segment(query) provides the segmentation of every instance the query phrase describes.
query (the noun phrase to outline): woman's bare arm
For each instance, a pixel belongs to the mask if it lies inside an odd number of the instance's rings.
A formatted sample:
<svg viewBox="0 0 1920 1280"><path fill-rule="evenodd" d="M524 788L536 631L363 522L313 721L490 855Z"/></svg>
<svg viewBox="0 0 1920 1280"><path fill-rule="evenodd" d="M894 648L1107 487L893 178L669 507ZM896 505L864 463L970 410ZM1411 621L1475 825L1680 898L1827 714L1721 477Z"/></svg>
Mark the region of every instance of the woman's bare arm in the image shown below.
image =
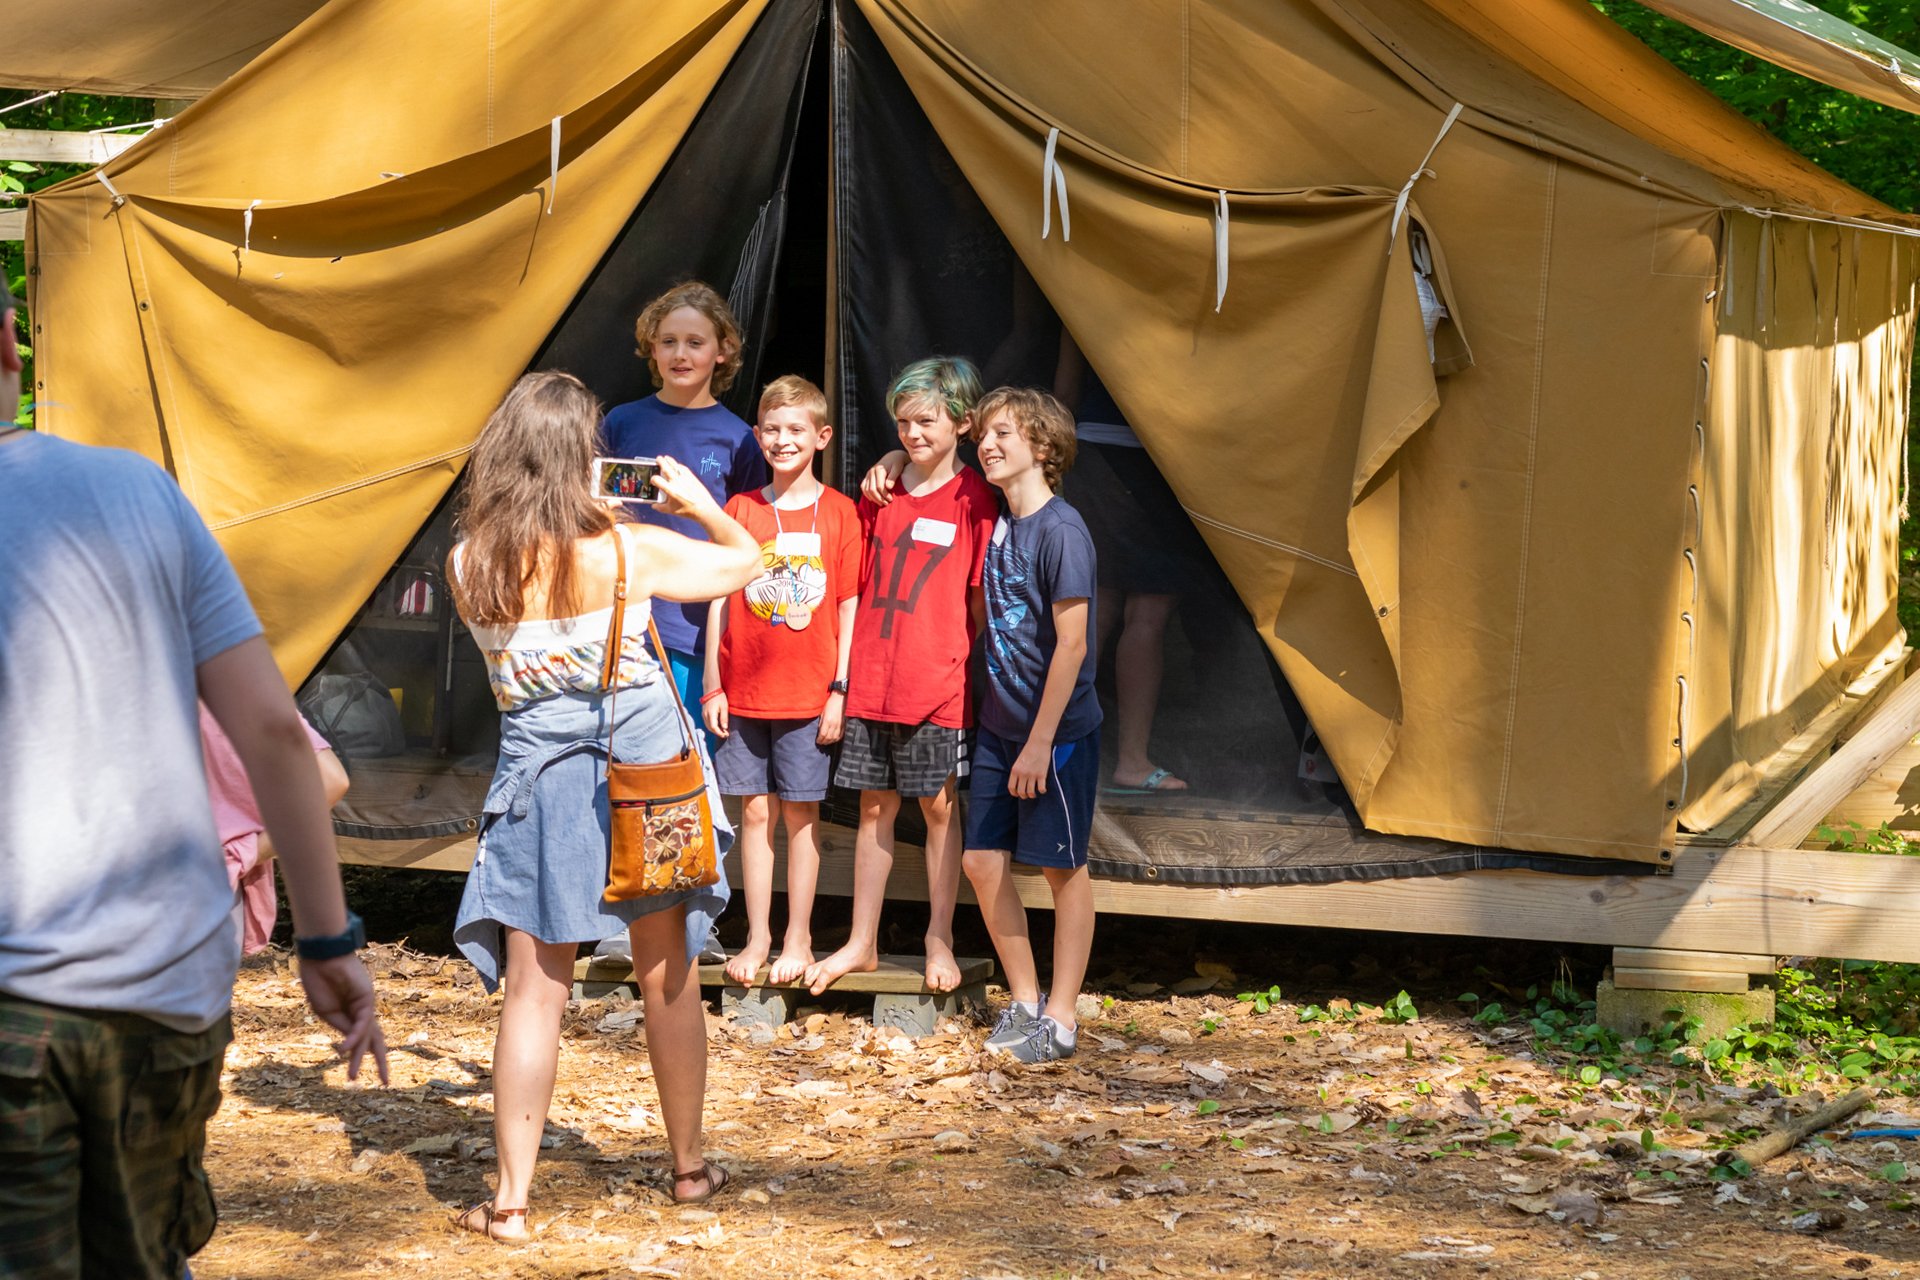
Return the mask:
<svg viewBox="0 0 1920 1280"><path fill-rule="evenodd" d="M761 570L761 549L751 535L716 504L698 477L669 457L661 457L656 487L663 495L662 512L694 519L710 539L703 543L669 530L644 524L621 527L634 554L628 556L628 587L630 596L655 597L678 602L701 602L725 597L747 585Z"/></svg>

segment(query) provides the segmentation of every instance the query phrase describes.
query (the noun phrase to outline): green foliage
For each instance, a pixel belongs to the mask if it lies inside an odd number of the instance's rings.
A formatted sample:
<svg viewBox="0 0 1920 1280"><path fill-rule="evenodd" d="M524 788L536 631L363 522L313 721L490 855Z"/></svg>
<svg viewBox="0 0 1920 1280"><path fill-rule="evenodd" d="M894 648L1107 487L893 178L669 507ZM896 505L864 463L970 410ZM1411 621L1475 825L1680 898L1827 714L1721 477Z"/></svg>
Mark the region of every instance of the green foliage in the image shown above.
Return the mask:
<svg viewBox="0 0 1920 1280"><path fill-rule="evenodd" d="M1238 1001L1252 1004L1256 1014L1265 1015L1281 1000L1281 989L1275 984L1266 990L1240 993L1237 997Z"/></svg>
<svg viewBox="0 0 1920 1280"><path fill-rule="evenodd" d="M1386 1023L1400 1025L1418 1021L1419 1015L1414 1003L1404 988L1383 1006L1381 1012L1381 1020Z"/></svg>
<svg viewBox="0 0 1920 1280"><path fill-rule="evenodd" d="M1489 984L1515 1002L1516 1011L1508 1017L1499 1004L1488 1004L1474 1021L1524 1023L1533 1033L1535 1051L1546 1061L1559 1061L1563 1073L1587 1086L1644 1076L1651 1065L1699 1066L1717 1074L1772 1079L1786 1085L1834 1076L1847 1083L1867 1083L1904 1094L1920 1093L1920 965L1851 961L1817 961L1809 969L1783 968L1776 975L1776 1022L1731 1028L1724 1036L1701 1040L1697 1018L1677 1019L1671 1010L1668 1023L1637 1037L1624 1039L1593 1021L1594 1004L1560 981L1543 991L1536 985L1519 992Z"/></svg>
<svg viewBox="0 0 1920 1280"><path fill-rule="evenodd" d="M1847 821L1838 827L1823 825L1815 829L1815 838L1826 843L1829 849L1863 853L1886 854L1898 856L1920 856L1920 840L1916 840L1884 823L1876 830L1870 830L1857 821Z"/></svg>
<svg viewBox="0 0 1920 1280"><path fill-rule="evenodd" d="M1920 211L1920 169L1913 161L1920 152L1920 117L1852 95L1755 57L1628 0L1592 0L1600 10L1760 128L1841 179L1899 210ZM1894 45L1920 53L1920 9L1909 0L1812 0L1823 9Z"/></svg>

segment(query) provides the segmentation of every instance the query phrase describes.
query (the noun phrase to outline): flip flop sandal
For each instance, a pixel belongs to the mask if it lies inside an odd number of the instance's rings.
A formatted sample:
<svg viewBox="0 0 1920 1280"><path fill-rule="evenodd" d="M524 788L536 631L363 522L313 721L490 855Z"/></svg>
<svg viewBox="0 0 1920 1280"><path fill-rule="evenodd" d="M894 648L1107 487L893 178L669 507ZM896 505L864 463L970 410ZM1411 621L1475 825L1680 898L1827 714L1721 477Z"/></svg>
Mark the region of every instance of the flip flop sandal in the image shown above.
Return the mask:
<svg viewBox="0 0 1920 1280"><path fill-rule="evenodd" d="M674 1200L676 1204L685 1205L697 1204L709 1199L726 1187L731 1180L727 1169L710 1161L704 1161L698 1170L673 1173L673 1181L675 1189ZM682 1197L678 1193L679 1185L703 1178L706 1180L706 1188L700 1194Z"/></svg>
<svg viewBox="0 0 1920 1280"><path fill-rule="evenodd" d="M524 1220L528 1212L527 1208L509 1209L497 1209L491 1199L473 1205L453 1216L450 1222L459 1229L481 1235L493 1243L512 1244L526 1243L531 1233L512 1236L498 1234L497 1228L517 1218ZM471 1221L478 1211L486 1212L483 1224L476 1225Z"/></svg>
<svg viewBox="0 0 1920 1280"><path fill-rule="evenodd" d="M1110 784L1103 789L1107 794L1133 796L1188 790L1188 787L1171 788L1161 785L1176 776L1169 769L1157 768L1137 785Z"/></svg>

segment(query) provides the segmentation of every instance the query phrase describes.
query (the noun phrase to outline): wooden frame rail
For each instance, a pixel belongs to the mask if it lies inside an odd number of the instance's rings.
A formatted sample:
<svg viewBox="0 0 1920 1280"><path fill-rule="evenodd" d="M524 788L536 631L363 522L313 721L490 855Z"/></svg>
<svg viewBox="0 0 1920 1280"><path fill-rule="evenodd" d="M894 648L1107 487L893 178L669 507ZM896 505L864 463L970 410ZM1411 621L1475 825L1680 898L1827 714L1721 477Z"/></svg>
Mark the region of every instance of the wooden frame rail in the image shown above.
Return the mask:
<svg viewBox="0 0 1920 1280"><path fill-rule="evenodd" d="M1287 925L1557 941L1629 947L1920 962L1920 858L1746 847L1682 850L1670 875L1588 877L1520 871L1483 871L1457 875L1360 882L1232 887L1190 886L1094 879L1095 907L1102 912ZM451 838L414 844L342 839L344 860L367 864L464 871L472 864L473 839ZM822 823L820 893L851 894L853 831ZM889 884L891 898L924 901L928 895L921 849L900 845ZM1022 900L1030 906L1049 906L1049 893L1039 873L1015 875ZM737 859L730 859L730 877L738 884ZM972 901L963 882L962 901Z"/></svg>
<svg viewBox="0 0 1920 1280"><path fill-rule="evenodd" d="M118 155L138 142L145 135L136 133L97 133L55 130L0 129L0 161L98 165Z"/></svg>

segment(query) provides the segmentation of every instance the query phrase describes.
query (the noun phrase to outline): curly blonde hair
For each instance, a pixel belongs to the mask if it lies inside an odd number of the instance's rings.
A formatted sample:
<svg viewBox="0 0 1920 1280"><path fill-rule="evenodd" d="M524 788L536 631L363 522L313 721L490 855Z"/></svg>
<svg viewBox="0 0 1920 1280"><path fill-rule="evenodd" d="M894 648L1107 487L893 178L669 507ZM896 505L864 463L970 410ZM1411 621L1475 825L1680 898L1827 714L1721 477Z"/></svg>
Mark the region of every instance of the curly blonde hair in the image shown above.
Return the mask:
<svg viewBox="0 0 1920 1280"><path fill-rule="evenodd" d="M697 311L711 322L722 350L722 357L713 370L711 389L716 394L726 392L741 368L745 339L725 298L704 282L694 280L675 285L649 303L636 319L635 332L639 355L647 361L655 387L664 386L664 380L651 351L661 325L670 313L684 307Z"/></svg>

